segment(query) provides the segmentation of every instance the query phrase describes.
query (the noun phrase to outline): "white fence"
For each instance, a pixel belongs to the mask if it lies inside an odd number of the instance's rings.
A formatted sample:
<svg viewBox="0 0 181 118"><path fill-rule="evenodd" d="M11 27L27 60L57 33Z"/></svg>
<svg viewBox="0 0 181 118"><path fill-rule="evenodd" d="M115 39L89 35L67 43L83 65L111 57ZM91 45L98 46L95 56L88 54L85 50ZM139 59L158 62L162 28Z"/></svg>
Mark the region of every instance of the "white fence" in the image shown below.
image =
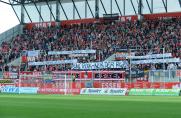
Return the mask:
<svg viewBox="0 0 181 118"><path fill-rule="evenodd" d="M181 70L151 70L149 73L149 82L181 82Z"/></svg>

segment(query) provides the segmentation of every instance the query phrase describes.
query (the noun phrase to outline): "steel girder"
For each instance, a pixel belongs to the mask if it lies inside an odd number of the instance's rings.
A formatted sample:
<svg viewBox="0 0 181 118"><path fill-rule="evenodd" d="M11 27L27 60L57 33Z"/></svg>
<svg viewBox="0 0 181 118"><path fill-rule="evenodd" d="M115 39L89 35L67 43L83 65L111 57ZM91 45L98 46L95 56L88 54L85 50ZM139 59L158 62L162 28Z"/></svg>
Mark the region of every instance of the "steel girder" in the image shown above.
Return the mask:
<svg viewBox="0 0 181 118"><path fill-rule="evenodd" d="M83 16L81 16L81 10L78 10L76 2L84 1L85 3L85 9L84 14L85 12L85 18L87 18L87 14L89 10L91 14L91 17L96 18L94 17L99 18L100 13L99 12L100 8L98 7L102 7L105 14L112 13L113 13L113 9L114 7L117 8L117 11L115 11L121 15L127 15L127 10L131 10L127 8L133 7L131 12L136 15L137 14L143 14L145 7L146 6L149 13L155 13L154 10L155 7L154 6L155 2L153 2L154 0L145 0L144 3L144 9L143 6L143 0L136 0L137 1L139 2L135 3L135 0L110 0L105 0L103 3L103 0L9 0L9 2L6 2L2 0L0 0L0 2L7 4L12 6L13 11L14 11L16 16L17 16L19 21L21 21L21 19L17 14L17 13L16 9L14 9L13 5L18 5L22 6L30 22L34 22L28 12L26 8L27 5L29 4L34 5L37 11L40 18L41 18L42 22L44 22L44 18L42 17L41 12L38 8L37 5L44 3L46 3L42 5L47 5L51 16L55 21L60 21L58 20L60 17L60 10L57 10L57 9L61 8L62 10L62 12L67 20L71 19L66 15L70 12L65 10L62 4L66 3L70 3L73 4L73 13L75 19L75 13L77 13L79 19L83 18ZM162 6L165 10L165 12L169 12L168 5L168 0L162 0L158 1L160 2ZM54 14L51 8L51 6L52 2L56 2L56 12ZM106 1L110 1L110 10L104 3L104 2L108 2ZM89 3L89 1L94 1L90 3L96 4L95 5L95 9L93 10L92 6ZM181 0L178 0L178 2L181 9ZM138 7L134 7L138 5L140 7L136 8ZM100 5L96 5L99 2ZM116 6L113 6L113 2L114 4ZM129 2L129 4L131 5L127 6ZM95 14L94 15L94 10L95 10ZM123 5L122 6L122 7L119 6ZM56 14L56 16L54 15ZM158 0L155 0L156 1ZM108 12L109 11L111 12Z"/></svg>

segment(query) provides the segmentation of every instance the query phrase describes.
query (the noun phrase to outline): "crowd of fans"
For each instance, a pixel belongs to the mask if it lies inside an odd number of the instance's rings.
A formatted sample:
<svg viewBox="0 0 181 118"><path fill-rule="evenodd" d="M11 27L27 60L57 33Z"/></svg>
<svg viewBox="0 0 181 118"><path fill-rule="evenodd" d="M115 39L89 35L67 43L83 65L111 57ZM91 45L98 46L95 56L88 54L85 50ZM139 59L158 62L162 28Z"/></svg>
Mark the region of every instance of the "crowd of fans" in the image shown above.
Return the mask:
<svg viewBox="0 0 181 118"><path fill-rule="evenodd" d="M5 66L8 62L10 62L19 57L21 52L27 50L38 50L45 51L35 61L50 60L59 60L70 59L69 55L61 55L51 56L47 55L47 51L57 51L80 50L92 49L96 50L96 54L93 54L85 57L81 57L77 58L79 62L89 62L102 61L104 60L113 54L122 50L123 49L136 49L136 55L144 55L152 53L163 53L163 48L165 49L165 53L172 53L173 57L181 58L181 18L171 18L173 19L159 20L150 20L130 22L131 21L123 22L118 21L110 22L93 23L81 24L67 25L60 27L52 27L42 28L34 27L32 30L24 29L24 33L15 37L9 42L2 42L0 50L0 62L1 68ZM51 70L58 70L67 69L65 65L57 65L55 66L47 66L46 69ZM36 67L27 66L27 70L44 70L46 67ZM153 67L150 65L139 65L142 68L146 67L151 68ZM181 67L178 63L176 66Z"/></svg>

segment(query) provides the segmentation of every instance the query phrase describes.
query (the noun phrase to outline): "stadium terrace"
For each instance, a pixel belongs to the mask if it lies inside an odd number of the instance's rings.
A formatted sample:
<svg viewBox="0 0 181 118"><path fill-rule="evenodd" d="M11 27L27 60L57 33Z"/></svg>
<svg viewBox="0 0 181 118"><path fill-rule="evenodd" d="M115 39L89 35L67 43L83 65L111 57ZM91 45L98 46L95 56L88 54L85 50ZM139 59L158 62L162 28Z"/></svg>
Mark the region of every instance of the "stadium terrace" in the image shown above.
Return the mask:
<svg viewBox="0 0 181 118"><path fill-rule="evenodd" d="M169 116L175 118L180 116L179 107L181 102L178 98L181 94L181 10L177 10L173 11L169 8L181 9L181 0L173 0L173 3L169 0L74 0L11 0L8 2L0 0L0 2L10 5L21 24L1 34L0 35L0 105L4 105L0 111L0 117L4 118L17 117L21 113L23 118L37 117L39 118L67 116L69 118L85 117L89 118L96 114L98 115L93 118L104 116L105 117L117 117L124 116L139 118L147 116L148 118L154 116L167 118ZM48 94L59 94L53 96ZM13 111L9 108L16 108ZM164 98L158 96L165 96L165 100ZM36 110L31 112L32 108ZM73 112L77 111L78 115ZM165 105L168 101L169 105ZM41 113L34 113L37 111Z"/></svg>
<svg viewBox="0 0 181 118"><path fill-rule="evenodd" d="M118 10L117 13L107 12L108 7L103 15L100 8L106 8L102 0L95 0L93 4L97 7L95 10L95 17L82 19L82 18L74 19L61 20L59 14L53 21L45 21L45 17L43 17L43 12L36 10L42 21L33 21L33 15L31 16L27 6L31 6L35 8L38 6L42 7L45 6L51 9L46 9L52 18L55 17L51 7L53 8L53 5L58 5L64 12L64 16L67 12L64 8L64 4L73 4L73 7L77 13L81 16L77 3L86 2L85 6L89 6L93 3L93 0L87 1L72 1L24 1L25 6L22 9L21 13L23 14L20 19L21 33L17 34L11 38L5 40L1 40L0 65L2 82L3 80L2 87L6 81L6 80L13 79L17 81L9 81L13 83L7 83L16 86L27 87L52 88L69 89L71 88L78 89L90 87L97 88L101 88L105 85L116 85L120 88L126 88L130 89L135 87L142 88L166 88L171 89L176 86L180 85L181 78L180 73L181 63L180 65L181 49L181 44L180 40L181 36L181 25L180 12L153 13L145 14L143 8L144 2L140 0L138 3L138 14L124 15ZM10 3L13 9L15 6L22 6L19 0ZM30 23L26 21L25 13L29 18ZM118 1L111 1L111 3L119 3ZM119 4L114 7L120 8ZM110 11L114 5L111 4ZM150 4L146 4L154 6L154 3ZM91 7L85 8L91 10ZM58 11L61 9L57 8L55 9ZM123 12L127 12L126 8ZM15 10L15 14L19 11ZM86 11L85 15L89 12L85 10ZM166 4L168 0L163 3Z"/></svg>

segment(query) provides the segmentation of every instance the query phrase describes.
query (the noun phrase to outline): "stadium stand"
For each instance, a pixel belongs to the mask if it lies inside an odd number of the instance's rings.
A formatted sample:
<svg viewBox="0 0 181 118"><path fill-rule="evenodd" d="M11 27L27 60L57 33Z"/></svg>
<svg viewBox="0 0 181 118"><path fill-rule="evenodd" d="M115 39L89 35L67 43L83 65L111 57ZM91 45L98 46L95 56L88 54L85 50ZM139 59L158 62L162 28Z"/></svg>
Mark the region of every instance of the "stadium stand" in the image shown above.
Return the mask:
<svg viewBox="0 0 181 118"><path fill-rule="evenodd" d="M171 19L152 20L136 21L132 22L130 21L124 22L118 21L108 22L86 23L83 24L65 25L61 27L46 27L48 28L40 27L34 27L30 30L24 28L24 31L22 35L18 35L9 42L4 42L1 44L0 63L1 67L19 57L22 50L42 50L42 55L37 58L36 57L36 61L49 60L63 60L71 58L65 55L57 56L51 56L47 55L47 51L64 50L74 50L93 49L97 50L96 55L90 55L79 60L79 62L87 62L100 61L104 60L113 54L117 52L117 48L127 49L134 48L139 50L136 55L144 55L150 53L162 53L161 48L165 48L165 53L172 53L173 57L181 57L181 18L169 18ZM49 70L64 70L59 66L53 67L48 67ZM43 67L40 69L39 67L35 69L42 70L45 68ZM178 69L181 66L177 65ZM142 49L148 49L143 51Z"/></svg>

